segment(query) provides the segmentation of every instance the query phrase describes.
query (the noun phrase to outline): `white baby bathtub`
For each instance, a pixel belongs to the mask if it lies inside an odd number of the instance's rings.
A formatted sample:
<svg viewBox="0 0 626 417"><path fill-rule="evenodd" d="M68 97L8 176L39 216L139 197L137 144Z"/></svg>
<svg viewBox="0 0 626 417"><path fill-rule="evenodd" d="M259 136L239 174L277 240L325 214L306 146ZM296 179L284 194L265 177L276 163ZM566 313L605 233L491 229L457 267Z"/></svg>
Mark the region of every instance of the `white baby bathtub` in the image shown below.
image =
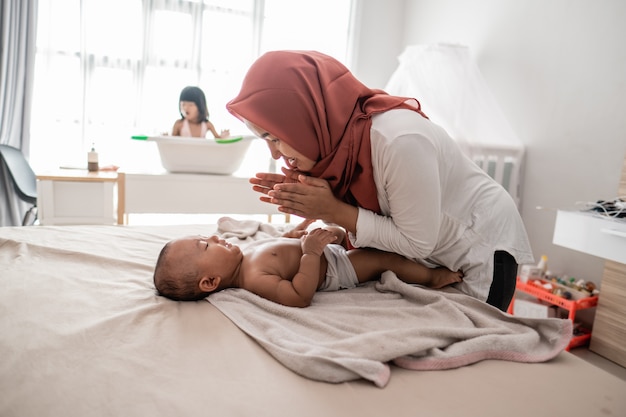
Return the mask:
<svg viewBox="0 0 626 417"><path fill-rule="evenodd" d="M150 136L145 140L156 142L162 165L168 171L174 173L194 173L228 175L233 174L241 165L250 145L256 138L252 136L240 136L217 140L213 139L178 137L168 136Z"/></svg>

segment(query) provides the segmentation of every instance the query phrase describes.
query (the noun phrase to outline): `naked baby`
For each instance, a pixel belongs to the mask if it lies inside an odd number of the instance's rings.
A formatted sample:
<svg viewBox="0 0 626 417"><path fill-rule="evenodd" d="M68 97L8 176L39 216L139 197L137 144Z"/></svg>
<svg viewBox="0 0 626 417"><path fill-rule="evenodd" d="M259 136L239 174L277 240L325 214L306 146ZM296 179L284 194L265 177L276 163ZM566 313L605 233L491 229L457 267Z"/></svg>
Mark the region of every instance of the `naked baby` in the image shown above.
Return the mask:
<svg viewBox="0 0 626 417"><path fill-rule="evenodd" d="M340 243L345 242L345 233L342 229L333 227L304 230L306 222L282 236L250 242L243 248L228 242L218 236L190 236L168 242L159 254L154 275L154 282L159 294L174 300L185 301L199 300L226 288L243 288L269 300L288 306L299 307L309 306L316 291L331 291L355 287L362 283L378 279L382 273L388 270L392 271L402 280L411 284L419 284L433 288L439 288L462 281L462 272L454 272L442 267L430 268L397 254L368 248L347 249Z"/></svg>

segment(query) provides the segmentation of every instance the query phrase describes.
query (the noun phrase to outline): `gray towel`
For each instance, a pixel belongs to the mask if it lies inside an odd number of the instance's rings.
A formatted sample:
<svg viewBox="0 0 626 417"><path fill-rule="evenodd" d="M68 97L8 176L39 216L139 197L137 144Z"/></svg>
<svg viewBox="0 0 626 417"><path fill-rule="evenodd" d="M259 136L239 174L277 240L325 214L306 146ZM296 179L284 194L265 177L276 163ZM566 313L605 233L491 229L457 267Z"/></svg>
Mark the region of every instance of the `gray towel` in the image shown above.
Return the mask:
<svg viewBox="0 0 626 417"><path fill-rule="evenodd" d="M229 289L210 295L208 300L280 362L296 373L312 379L336 383L361 378L369 380L383 388L390 379L389 362L408 369L421 370L434 370L455 368L489 359L495 359L522 362L543 362L553 358L567 346L572 336L572 324L569 320L555 319L534 319L515 317L451 288L436 290L406 284L390 272L385 272L380 282L372 282L353 289L316 293L311 306L303 309L279 305L242 289Z"/></svg>

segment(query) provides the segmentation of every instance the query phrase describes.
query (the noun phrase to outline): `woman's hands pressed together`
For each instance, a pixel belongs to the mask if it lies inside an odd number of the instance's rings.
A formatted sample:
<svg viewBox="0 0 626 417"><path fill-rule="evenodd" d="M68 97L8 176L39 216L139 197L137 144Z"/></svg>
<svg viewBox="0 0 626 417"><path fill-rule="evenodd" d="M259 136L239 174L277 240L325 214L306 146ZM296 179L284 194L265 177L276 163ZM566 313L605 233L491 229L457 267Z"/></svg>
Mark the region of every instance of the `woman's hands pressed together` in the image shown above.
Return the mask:
<svg viewBox="0 0 626 417"><path fill-rule="evenodd" d="M259 173L249 181L253 184L253 190L266 195L260 197L262 201L278 205L278 210L283 213L292 214L309 219L320 219L325 222L337 224L352 232L356 232L356 218L358 214L358 209L341 201L334 196L330 187L326 180L308 176L283 168L284 175L275 173Z"/></svg>
<svg viewBox="0 0 626 417"><path fill-rule="evenodd" d="M298 182L298 176L299 174L293 171L283 168L285 174L273 173L257 173L255 177L250 178L249 182L253 185L253 190L261 193L267 195L269 191L273 190L277 184L290 183L294 183ZM265 202L271 202L270 198L262 196L260 199Z"/></svg>

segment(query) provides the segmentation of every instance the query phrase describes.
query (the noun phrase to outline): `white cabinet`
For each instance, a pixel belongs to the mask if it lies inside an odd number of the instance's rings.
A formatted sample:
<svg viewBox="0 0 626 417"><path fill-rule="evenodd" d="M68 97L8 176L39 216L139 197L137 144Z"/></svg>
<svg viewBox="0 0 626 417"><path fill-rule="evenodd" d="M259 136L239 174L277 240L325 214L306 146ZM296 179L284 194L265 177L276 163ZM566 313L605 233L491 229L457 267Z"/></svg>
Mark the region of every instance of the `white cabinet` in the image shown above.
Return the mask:
<svg viewBox="0 0 626 417"><path fill-rule="evenodd" d="M554 230L553 243L568 248L617 262L626 264L626 220L610 218L602 215L584 212L558 211Z"/></svg>
<svg viewBox="0 0 626 417"><path fill-rule="evenodd" d="M590 346L591 350L621 365L626 367L626 220L610 218L595 214L578 212L558 211L554 232L553 243L565 247L607 259L600 289L600 294L592 331Z"/></svg>
<svg viewBox="0 0 626 417"><path fill-rule="evenodd" d="M116 208L116 196L117 176L116 172L88 172L87 170L61 169L53 172L37 175L37 200L39 225L99 224L113 224L117 223Z"/></svg>
<svg viewBox="0 0 626 417"><path fill-rule="evenodd" d="M259 201L260 194L253 191L248 178L225 175L156 173L90 172L83 170L59 170L52 173L37 176L39 221L41 225L96 224L124 224L128 214L153 213L196 213L200 214L213 213L236 214L279 214L277 206Z"/></svg>
<svg viewBox="0 0 626 417"><path fill-rule="evenodd" d="M591 350L621 365L626 367L626 219L615 219L587 213L558 211L553 242L559 245L607 259L600 288L600 293L594 321L590 345ZM626 157L623 164L617 195L626 196Z"/></svg>
<svg viewBox="0 0 626 417"><path fill-rule="evenodd" d="M279 214L277 206L259 201L261 195L253 190L248 178L225 175L163 173L128 173L120 172L120 187L118 213L118 217L121 221L127 214L150 213L221 213L244 214Z"/></svg>

